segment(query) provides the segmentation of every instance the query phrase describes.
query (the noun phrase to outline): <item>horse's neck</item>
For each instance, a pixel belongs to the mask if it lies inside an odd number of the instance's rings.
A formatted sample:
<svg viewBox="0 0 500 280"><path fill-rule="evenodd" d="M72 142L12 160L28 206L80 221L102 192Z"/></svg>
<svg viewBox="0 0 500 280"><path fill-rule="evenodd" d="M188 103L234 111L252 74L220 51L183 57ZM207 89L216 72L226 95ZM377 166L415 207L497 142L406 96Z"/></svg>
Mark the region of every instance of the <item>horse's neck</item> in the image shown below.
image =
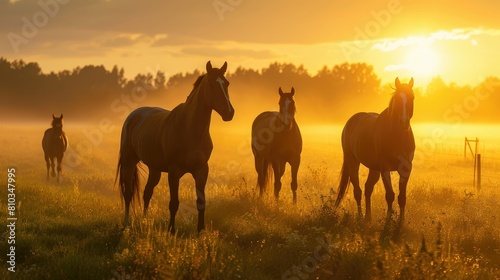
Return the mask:
<svg viewBox="0 0 500 280"><path fill-rule="evenodd" d="M383 131L385 132L381 134L381 137L388 139L395 145L402 145L412 136L411 127L409 127L409 130L402 130L398 128L397 121L390 118L389 112L389 108L386 108L379 116L378 124Z"/></svg>
<svg viewBox="0 0 500 280"><path fill-rule="evenodd" d="M206 103L202 96L202 89L201 84L192 94L185 103L182 109L182 118L184 121L184 125L189 134L195 137L200 137L209 132L209 129L211 117L211 109Z"/></svg>
<svg viewBox="0 0 500 280"><path fill-rule="evenodd" d="M50 129L53 136L57 136L57 137L62 135L63 133L62 128L51 127L53 128Z"/></svg>

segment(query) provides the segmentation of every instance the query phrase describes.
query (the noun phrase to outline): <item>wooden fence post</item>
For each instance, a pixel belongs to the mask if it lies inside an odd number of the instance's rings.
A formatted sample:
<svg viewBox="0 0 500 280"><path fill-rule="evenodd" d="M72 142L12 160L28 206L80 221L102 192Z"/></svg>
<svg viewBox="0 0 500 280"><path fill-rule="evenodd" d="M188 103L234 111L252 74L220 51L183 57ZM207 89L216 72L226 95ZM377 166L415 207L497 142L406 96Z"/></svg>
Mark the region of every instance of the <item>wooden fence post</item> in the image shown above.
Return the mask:
<svg viewBox="0 0 500 280"><path fill-rule="evenodd" d="M477 154L476 156L477 160L476 158L477 164L476 162L477 170L477 183L476 187L478 191L480 190L481 186L481 154Z"/></svg>

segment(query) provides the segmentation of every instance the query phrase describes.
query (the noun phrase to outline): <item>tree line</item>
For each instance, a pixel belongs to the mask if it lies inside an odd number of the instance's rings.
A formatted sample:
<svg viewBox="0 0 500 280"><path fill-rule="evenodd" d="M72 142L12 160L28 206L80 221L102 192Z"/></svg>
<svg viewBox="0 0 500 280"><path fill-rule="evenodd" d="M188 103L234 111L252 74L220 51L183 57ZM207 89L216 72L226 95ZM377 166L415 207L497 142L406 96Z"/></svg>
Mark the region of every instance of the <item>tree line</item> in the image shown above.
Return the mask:
<svg viewBox="0 0 500 280"><path fill-rule="evenodd" d="M179 73L166 78L165 72L138 74L132 79L126 79L124 69L114 66L110 71L101 65L89 65L59 72L43 73L38 63L19 60L10 61L0 57L0 115L3 120L16 119L45 119L53 113L63 113L67 116L82 121L98 117L105 112L115 112L123 119L127 112L137 106L151 105L164 107L170 109L177 104L184 101L191 90L193 82L204 72L197 70L185 73ZM292 85L296 90L297 106L301 117L314 121L343 122L352 114L359 111L372 111L379 112L386 107L393 91L388 85L381 85L381 80L374 71L372 66L365 63L344 63L329 67L325 66L314 75L310 73L301 65L275 62L259 70L240 67L226 75L231 84L230 95L237 112L245 116L251 117L264 106L269 109L277 105L277 90L280 85L286 92ZM415 119L422 121L447 122L470 121L500 121L500 115L495 105L500 103L500 80L495 77L487 78L477 86L459 86L454 83L447 84L440 77L436 77L426 87L422 85L416 90L415 111Z"/></svg>

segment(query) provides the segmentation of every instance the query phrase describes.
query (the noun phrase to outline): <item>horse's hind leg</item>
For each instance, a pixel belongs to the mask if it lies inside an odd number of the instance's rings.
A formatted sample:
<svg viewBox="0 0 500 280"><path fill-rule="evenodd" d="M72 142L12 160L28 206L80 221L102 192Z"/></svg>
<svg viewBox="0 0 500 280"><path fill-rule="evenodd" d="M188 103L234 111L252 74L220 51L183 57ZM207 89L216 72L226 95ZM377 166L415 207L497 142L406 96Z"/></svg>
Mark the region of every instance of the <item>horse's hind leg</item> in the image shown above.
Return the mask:
<svg viewBox="0 0 500 280"><path fill-rule="evenodd" d="M274 186L274 193L276 200L279 198L279 194L282 186L281 179L282 175L283 176L285 169L285 162L273 161L272 165L274 173L274 181L275 179Z"/></svg>
<svg viewBox="0 0 500 280"><path fill-rule="evenodd" d="M174 234L175 232L175 217L179 207L179 200L178 196L179 182L181 175L180 175L176 172L174 170L170 170L168 174L168 179L170 194L169 211L170 209L170 220L168 228L171 233Z"/></svg>
<svg viewBox="0 0 500 280"><path fill-rule="evenodd" d="M47 173L47 180L49 180L50 163L50 159L47 154L44 154L44 158L46 163Z"/></svg>
<svg viewBox="0 0 500 280"><path fill-rule="evenodd" d="M365 194L366 212L365 217L366 221L371 221L371 197L374 187L374 186L378 181L380 177L380 171L372 169L370 169L369 172L367 180L365 184Z"/></svg>
<svg viewBox="0 0 500 280"><path fill-rule="evenodd" d="M151 197L152 197L155 186L157 185L161 177L161 172L155 170L149 169L149 173L148 180L146 184L143 197L144 203L144 216L146 216Z"/></svg>
<svg viewBox="0 0 500 280"><path fill-rule="evenodd" d="M297 198L296 191L298 187L298 183L297 179L298 171L300 164L300 157L299 159L292 163L291 164L291 187L293 195L293 204L296 204L297 200Z"/></svg>
<svg viewBox="0 0 500 280"><path fill-rule="evenodd" d="M62 165L61 167L62 159L62 155L56 157L57 161L57 181L59 184L61 173L62 175Z"/></svg>
<svg viewBox="0 0 500 280"><path fill-rule="evenodd" d="M134 193L134 178L136 170L136 163L134 162L124 160L120 168L120 180L123 185L121 189L125 205L125 211L124 215L123 226L126 227L129 225L130 221L129 213L130 209L130 205L133 199Z"/></svg>
<svg viewBox="0 0 500 280"><path fill-rule="evenodd" d="M352 158L348 160L348 165L347 163L350 180L353 185L353 189L354 195L357 205L358 210L358 214L361 218L362 214L361 203L362 191L360 187L359 180L359 170L360 162Z"/></svg>

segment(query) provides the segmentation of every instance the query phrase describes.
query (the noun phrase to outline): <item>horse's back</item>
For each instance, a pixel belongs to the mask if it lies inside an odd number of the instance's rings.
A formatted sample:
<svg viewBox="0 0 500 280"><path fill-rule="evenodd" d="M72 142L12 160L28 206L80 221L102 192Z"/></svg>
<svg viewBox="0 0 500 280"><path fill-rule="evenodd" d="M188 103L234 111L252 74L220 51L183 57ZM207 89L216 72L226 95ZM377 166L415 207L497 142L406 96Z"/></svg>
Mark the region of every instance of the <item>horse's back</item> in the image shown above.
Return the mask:
<svg viewBox="0 0 500 280"><path fill-rule="evenodd" d="M362 130L366 131L373 127L379 115L378 113L368 112L359 112L361 113L357 113L350 118L346 123L345 128L344 126L344 131L351 131Z"/></svg>
<svg viewBox="0 0 500 280"><path fill-rule="evenodd" d="M124 122L121 135L120 154L125 158L132 160L141 160L147 165L151 167L165 166L166 164L164 157L160 156L163 153L162 150L161 136L162 130L161 128L165 120L169 115L171 111L157 107L140 107L131 112Z"/></svg>
<svg viewBox="0 0 500 280"><path fill-rule="evenodd" d="M122 138L125 133L131 133L132 131L139 130L147 131L150 130L155 130L154 127L155 125L159 125L163 119L169 115L170 111L162 108L156 107L140 107L131 112L126 119L124 123L122 133Z"/></svg>
<svg viewBox="0 0 500 280"><path fill-rule="evenodd" d="M150 119L154 119L158 117L159 116L164 116L168 115L170 111L167 110L159 107L139 107L131 112L128 116L125 121L125 124L132 121L132 120L136 119L140 121L144 121Z"/></svg>
<svg viewBox="0 0 500 280"><path fill-rule="evenodd" d="M122 130L122 146L124 141L133 140L131 141L136 142L133 137L143 138L142 136L150 138L150 137L157 136L160 130L160 126L162 122L171 112L163 108L155 107L140 107L131 112L128 116L124 122Z"/></svg>

